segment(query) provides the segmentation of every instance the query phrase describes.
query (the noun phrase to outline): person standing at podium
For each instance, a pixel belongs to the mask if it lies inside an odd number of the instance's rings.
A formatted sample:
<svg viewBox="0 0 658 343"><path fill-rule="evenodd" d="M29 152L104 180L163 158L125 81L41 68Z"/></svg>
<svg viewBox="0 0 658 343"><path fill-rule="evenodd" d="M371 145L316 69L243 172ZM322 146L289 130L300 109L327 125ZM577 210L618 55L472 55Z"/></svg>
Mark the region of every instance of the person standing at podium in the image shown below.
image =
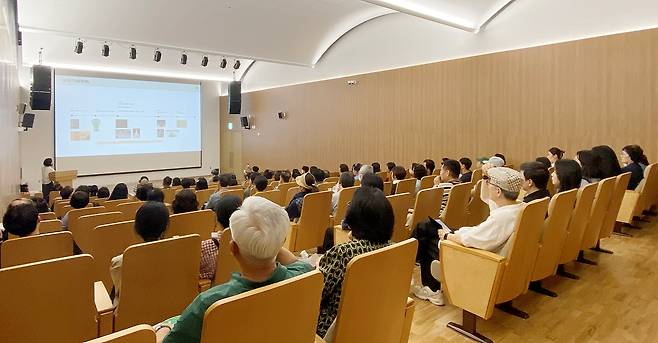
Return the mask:
<svg viewBox="0 0 658 343"><path fill-rule="evenodd" d="M50 173L56 171L53 167L53 162L52 158L47 158L43 161L42 172L42 191L43 197L48 203L50 191L54 190L54 184L49 175Z"/></svg>

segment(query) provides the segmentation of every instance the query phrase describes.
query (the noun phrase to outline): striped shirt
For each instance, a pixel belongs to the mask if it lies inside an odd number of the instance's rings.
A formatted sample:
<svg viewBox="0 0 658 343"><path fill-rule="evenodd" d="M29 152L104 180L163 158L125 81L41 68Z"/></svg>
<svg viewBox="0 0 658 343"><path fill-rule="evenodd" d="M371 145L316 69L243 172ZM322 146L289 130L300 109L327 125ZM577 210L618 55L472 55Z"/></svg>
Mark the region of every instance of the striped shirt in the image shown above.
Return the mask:
<svg viewBox="0 0 658 343"><path fill-rule="evenodd" d="M460 183L459 179L454 179L452 180L447 181L449 182L444 182L440 183L434 187L436 187L443 188L443 192L441 208L439 215L443 215L443 212L445 208L449 198L450 192L454 186Z"/></svg>

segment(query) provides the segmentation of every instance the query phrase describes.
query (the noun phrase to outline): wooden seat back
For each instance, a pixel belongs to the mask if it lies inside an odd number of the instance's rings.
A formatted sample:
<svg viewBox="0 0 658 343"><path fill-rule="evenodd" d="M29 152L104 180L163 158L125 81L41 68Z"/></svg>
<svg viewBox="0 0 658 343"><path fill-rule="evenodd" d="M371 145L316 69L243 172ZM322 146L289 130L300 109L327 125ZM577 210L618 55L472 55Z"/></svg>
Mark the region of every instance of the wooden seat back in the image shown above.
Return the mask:
<svg viewBox="0 0 658 343"><path fill-rule="evenodd" d="M481 200L480 196L481 188L485 182L481 179L476 182L471 184L474 185L472 193L471 191L471 196L467 206L467 226L475 226L483 222L489 215L489 208L487 204Z"/></svg>
<svg viewBox="0 0 658 343"><path fill-rule="evenodd" d="M285 206L289 205L290 201L292 200L295 195L301 191L301 187L298 186L294 187L288 188L286 195L286 199L284 205Z"/></svg>
<svg viewBox="0 0 658 343"><path fill-rule="evenodd" d="M40 234L50 233L62 231L62 224L60 220L56 219L52 220L43 220L38 223L37 228L38 229Z"/></svg>
<svg viewBox="0 0 658 343"><path fill-rule="evenodd" d="M156 335L153 327L145 324L141 324L123 330L88 341L84 343L156 343Z"/></svg>
<svg viewBox="0 0 658 343"><path fill-rule="evenodd" d="M355 187L347 187L342 189L339 194L338 199L336 210L334 214L334 225L340 225L346 214L349 203L350 203L355 192L359 187L353 186Z"/></svg>
<svg viewBox="0 0 658 343"><path fill-rule="evenodd" d="M196 191L196 196L200 207L201 207L206 203L207 203L211 195L217 191L217 189L210 188L208 189Z"/></svg>
<svg viewBox="0 0 658 343"><path fill-rule="evenodd" d="M92 274L93 258L89 255L77 255L0 269L0 292L3 296L0 308L0 342L80 342L97 337L98 332L97 315L94 299L94 288Z"/></svg>
<svg viewBox="0 0 658 343"><path fill-rule="evenodd" d="M244 198L244 190L241 188L237 188L239 189L229 189L221 193L221 197L229 196L230 195L235 196L241 199L242 201Z"/></svg>
<svg viewBox="0 0 658 343"><path fill-rule="evenodd" d="M61 232L49 233L19 238L15 238L2 243L0 246L0 268L6 268L30 263L73 255L73 237L70 232Z"/></svg>
<svg viewBox="0 0 658 343"><path fill-rule="evenodd" d="M296 252L317 247L323 244L325 232L330 224L331 200L331 192L327 191L323 192L317 192L305 194L300 217L298 223L291 223L291 230L287 242L290 250Z"/></svg>
<svg viewBox="0 0 658 343"><path fill-rule="evenodd" d="M376 175L377 175L381 178L383 182L386 182L388 178L389 173L387 172L389 171L381 171L376 173Z"/></svg>
<svg viewBox="0 0 658 343"><path fill-rule="evenodd" d="M94 280L102 281L108 293L112 291L113 283L110 275L111 259L121 254L130 246L136 244L143 243L142 238L137 235L134 229L134 221L122 221L99 225L93 228L90 237L90 252L94 259Z"/></svg>
<svg viewBox="0 0 658 343"><path fill-rule="evenodd" d="M91 253L91 236L94 228L100 225L113 223L122 221L124 216L121 212L115 211L117 212L110 212L86 215L79 217L76 225L72 227L70 225L69 229L73 235L75 241L78 247L85 253Z"/></svg>
<svg viewBox="0 0 658 343"><path fill-rule="evenodd" d="M325 178L324 182L335 183L339 182L340 178L339 176L332 176Z"/></svg>
<svg viewBox="0 0 658 343"><path fill-rule="evenodd" d="M275 342L298 343L311 343L315 341L315 333L323 285L323 278L321 272L313 271L277 283L265 286L218 301L207 309L204 316L201 337L201 343L222 342ZM256 331L252 322L244 319L251 316L254 309L258 309L259 326ZM283 329L290 324L291 318L294 322L294 329ZM289 315L282 315L283 310Z"/></svg>
<svg viewBox="0 0 658 343"><path fill-rule="evenodd" d="M259 196L269 200L281 206L283 202L281 194L282 194L281 191L277 190L271 190L269 191L259 192L254 195Z"/></svg>
<svg viewBox="0 0 658 343"><path fill-rule="evenodd" d="M102 205L103 206L105 207L107 212L111 212L118 211L117 209L117 205L129 202L133 202L136 201L130 198L125 198L127 199L122 199L110 200L104 201Z"/></svg>
<svg viewBox="0 0 658 343"><path fill-rule="evenodd" d="M219 240L219 246L216 264L216 270L214 279L212 280L211 287L213 287L228 282L231 278L232 272L240 272L239 264L230 251L230 242L232 238L231 232L228 228L223 230Z"/></svg>
<svg viewBox="0 0 658 343"><path fill-rule="evenodd" d="M176 236L182 236L192 234L198 234L202 240L211 239L211 233L215 231L217 225L215 212L209 209L203 210L195 211L170 215L169 225L164 235L165 238L170 238Z"/></svg>
<svg viewBox="0 0 658 343"><path fill-rule="evenodd" d="M416 194L411 223L408 229L410 232L414 230L419 222L428 220L428 216L435 219L438 218L441 207L443 192L443 188L433 187L433 188L422 190ZM412 191L410 194L414 194Z"/></svg>
<svg viewBox="0 0 658 343"><path fill-rule="evenodd" d="M451 228L459 228L467 225L467 207L470 200L472 187L471 183L463 183L461 184L454 185L449 194L448 200L444 209L443 210L441 218L446 225Z"/></svg>
<svg viewBox="0 0 658 343"><path fill-rule="evenodd" d="M610 203L603 222L599 236L600 239L610 237L614 229L617 217L619 213L623 198L631 176L631 172L629 172L618 175L615 179L615 185L611 196Z"/></svg>
<svg viewBox="0 0 658 343"><path fill-rule="evenodd" d="M548 217L544 220L539 248L532 276L531 281L541 280L555 274L557 267L559 258L567 236L567 230L570 219L574 209L578 190L574 189L557 194L551 198L548 209Z"/></svg>
<svg viewBox="0 0 658 343"><path fill-rule="evenodd" d="M67 213L65 212L64 211L64 207L68 205L69 206L70 199L58 199L60 200L55 200L53 206L53 211L55 214L57 218L61 218Z"/></svg>
<svg viewBox="0 0 658 343"><path fill-rule="evenodd" d="M104 206L100 206L98 207L88 207L77 209L71 209L68 213L68 230L72 232L78 228L79 222L79 217L83 216L108 212Z"/></svg>
<svg viewBox="0 0 658 343"><path fill-rule="evenodd" d="M409 204L412 200L412 195L408 193L401 193L403 194L398 194L387 196L387 198L392 206L395 220L394 223L393 233L391 239L394 243L400 242L409 238L410 236L410 231L406 227L406 221Z"/></svg>
<svg viewBox="0 0 658 343"><path fill-rule="evenodd" d="M386 196L391 195L392 187L392 182L388 181L386 182L384 182L384 193Z"/></svg>
<svg viewBox="0 0 658 343"><path fill-rule="evenodd" d="M559 264L564 264L572 261L576 259L580 250L582 238L590 218L590 213L598 184L594 183L579 189L576 202L567 231L567 235L561 255L559 260Z"/></svg>
<svg viewBox="0 0 658 343"><path fill-rule="evenodd" d="M126 249L123 255L123 263L121 271L122 282L120 300L115 312L114 330L121 330L137 324L143 323L154 325L166 319L179 314L185 309L198 294L198 289L200 254L200 247L201 241L198 234L179 237L134 245Z"/></svg>
<svg viewBox="0 0 658 343"><path fill-rule="evenodd" d="M598 242L600 233L610 202L611 197L615 187L615 177L611 177L599 181L597 189L590 212L590 217L581 242L580 250L586 250L595 247Z"/></svg>
<svg viewBox="0 0 658 343"><path fill-rule="evenodd" d="M291 182L285 183L281 182L277 187L278 190L282 192L280 193L284 196L282 197L286 197L288 193L288 189L292 188L293 187L297 187L297 185L295 182ZM284 203L286 199L283 199ZM284 204L287 205L287 204L288 203Z"/></svg>
<svg viewBox="0 0 658 343"><path fill-rule="evenodd" d="M403 332L405 311L418 243L415 239L410 239L355 257L348 263L343 281L341 298L334 333L334 343L358 342L399 343ZM386 280L386 287L379 287L377 292L373 292L373 286L378 280Z"/></svg>
<svg viewBox="0 0 658 343"><path fill-rule="evenodd" d="M171 188L166 188L162 189L164 196L164 202L167 203L171 204L173 201L175 197L175 195L178 190L177 188L169 187Z"/></svg>
<svg viewBox="0 0 658 343"><path fill-rule="evenodd" d="M42 221L49 220L53 220L57 219L57 218L54 212L42 212L44 213L39 213L39 219Z"/></svg>
<svg viewBox="0 0 658 343"><path fill-rule="evenodd" d="M117 205L116 208L117 211L122 213L123 219L122 217L122 221L133 220L135 219L136 213L140 207L144 204L144 201L134 201L132 202L127 202Z"/></svg>
<svg viewBox="0 0 658 343"><path fill-rule="evenodd" d="M408 179L401 180L397 183L396 187L395 194L408 193L412 194L416 194L416 190L415 186L416 184L416 179L414 178L410 178Z"/></svg>
<svg viewBox="0 0 658 343"><path fill-rule="evenodd" d="M329 190L337 184L334 182L327 182L325 181L317 186L319 191L327 191Z"/></svg>
<svg viewBox="0 0 658 343"><path fill-rule="evenodd" d="M473 184L477 184L481 179L482 181L483 173L482 169L479 169L479 168L472 171L471 182Z"/></svg>
<svg viewBox="0 0 658 343"><path fill-rule="evenodd" d="M420 190L431 188L434 186L434 179L437 177L434 175L429 175L421 178L420 183Z"/></svg>

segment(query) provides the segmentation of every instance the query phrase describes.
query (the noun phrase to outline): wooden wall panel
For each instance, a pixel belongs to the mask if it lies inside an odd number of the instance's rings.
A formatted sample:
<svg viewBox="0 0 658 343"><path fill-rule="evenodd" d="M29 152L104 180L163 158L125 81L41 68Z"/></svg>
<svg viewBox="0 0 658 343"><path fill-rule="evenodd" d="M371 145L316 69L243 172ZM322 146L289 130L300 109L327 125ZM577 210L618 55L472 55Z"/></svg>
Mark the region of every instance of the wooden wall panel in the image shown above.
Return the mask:
<svg viewBox="0 0 658 343"><path fill-rule="evenodd" d="M241 151L232 152L241 155L240 161L265 168L292 168L307 164L335 170L339 163L386 161L408 164L430 157L439 160L443 157L458 158L464 156L475 158L502 152L515 165L545 154L548 148L555 145L565 149L570 157L577 151L600 144L609 144L617 151L627 144L640 144L652 162L658 158L658 29L653 29L486 55L243 94L243 113L252 115L256 129L242 132ZM287 111L289 118L281 121L275 116L278 111ZM346 80L358 80L358 86L348 86ZM226 106L222 106L222 116L226 117Z"/></svg>

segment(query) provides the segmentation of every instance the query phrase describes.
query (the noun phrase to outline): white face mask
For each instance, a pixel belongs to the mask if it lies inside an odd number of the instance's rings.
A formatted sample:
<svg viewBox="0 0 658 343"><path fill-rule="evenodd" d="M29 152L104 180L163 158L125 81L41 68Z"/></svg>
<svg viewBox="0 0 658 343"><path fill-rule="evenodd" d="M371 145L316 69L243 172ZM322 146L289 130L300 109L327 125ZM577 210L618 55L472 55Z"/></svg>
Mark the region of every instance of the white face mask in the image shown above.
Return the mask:
<svg viewBox="0 0 658 343"><path fill-rule="evenodd" d="M490 197L489 190L489 186L487 182L485 181L484 180L481 189L480 196L481 200L489 206L490 211L492 211L498 208L499 207Z"/></svg>

